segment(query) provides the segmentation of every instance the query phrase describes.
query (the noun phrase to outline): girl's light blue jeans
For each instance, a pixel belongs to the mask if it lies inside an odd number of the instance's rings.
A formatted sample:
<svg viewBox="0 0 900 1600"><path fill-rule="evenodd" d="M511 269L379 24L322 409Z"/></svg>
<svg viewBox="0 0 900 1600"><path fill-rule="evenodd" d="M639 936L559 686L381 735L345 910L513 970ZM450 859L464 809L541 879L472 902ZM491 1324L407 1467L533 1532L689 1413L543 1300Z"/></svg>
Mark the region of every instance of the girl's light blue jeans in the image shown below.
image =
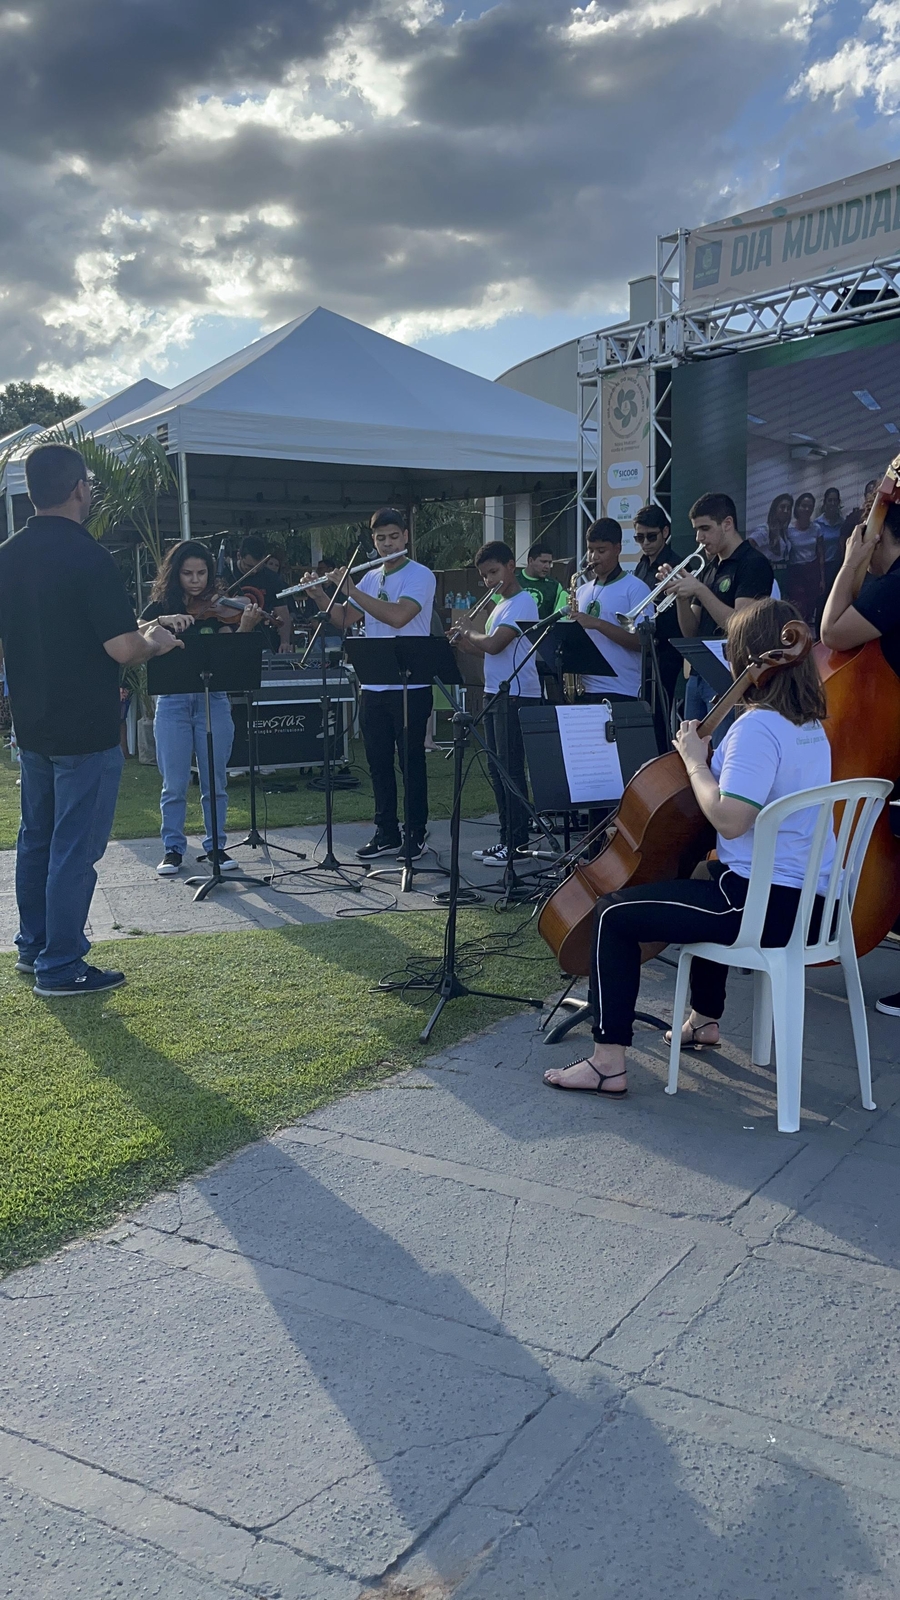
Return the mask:
<svg viewBox="0 0 900 1600"><path fill-rule="evenodd" d="M163 780L160 804L162 822L161 833L165 851L176 851L183 856L186 852L185 821L192 755L196 755L206 835L202 847L208 854L213 848L206 728L205 698L202 693L158 696L154 724L157 761ZM215 770L214 774L219 850L226 849L227 791L227 766L234 738L234 727L228 695L223 692L210 694Z"/></svg>

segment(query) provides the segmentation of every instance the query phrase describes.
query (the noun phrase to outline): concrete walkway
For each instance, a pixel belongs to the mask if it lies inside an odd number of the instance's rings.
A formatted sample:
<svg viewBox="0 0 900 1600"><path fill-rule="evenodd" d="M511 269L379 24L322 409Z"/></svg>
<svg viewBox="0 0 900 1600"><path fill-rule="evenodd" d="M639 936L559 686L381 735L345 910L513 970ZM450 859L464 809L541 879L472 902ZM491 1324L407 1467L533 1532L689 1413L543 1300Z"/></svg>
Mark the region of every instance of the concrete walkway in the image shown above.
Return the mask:
<svg viewBox="0 0 900 1600"><path fill-rule="evenodd" d="M159 838L110 842L98 868L98 882L86 931L93 941L155 933L244 931L249 927L273 928L283 924L329 920L342 908L384 909L399 892L399 873L377 882L365 880L354 851L372 836L372 823L336 824L334 834L336 858L348 865L351 878L364 886L359 894L326 872L284 876L296 868L309 868L324 855L324 827L269 828L270 857L260 848L228 848L241 870L259 880L252 885L237 884L227 873L222 887L197 904L185 879L208 872L207 863L196 860L202 849L201 839L193 837L179 877L158 879L155 869L162 853ZM403 909L434 909L433 894L446 888L446 875L433 869L449 860L449 824L439 819L429 826L429 851L416 865L415 888L402 897ZM498 880L498 871L473 860L470 851L497 843L497 819L490 817L462 823L463 877L479 887ZM12 949L18 923L14 891L15 851L0 851L0 949ZM396 868L395 858L388 856L375 860L374 868ZM277 847L304 852L306 860L297 860ZM275 870L276 877L269 887L263 879Z"/></svg>
<svg viewBox="0 0 900 1600"><path fill-rule="evenodd" d="M630 1099L617 1105L543 1089L541 1068L577 1054L582 1038L549 1049L521 1015L372 1091L347 1098L152 1203L113 1230L7 1279L0 1289L0 1594L22 1600L239 1600L374 1600L374 1596L504 1600L895 1600L900 1591L900 1078L895 1070L900 1022L871 1014L878 1113L859 1110L846 1004L834 971L810 974L803 1131L789 1138L775 1133L772 1073L748 1066L750 980L733 977L724 1049L683 1059L682 1093L665 1098L662 1035L640 1031ZM868 996L900 987L900 952L880 950L863 963ZM662 1015L670 1004L672 969L656 962L647 969L642 1003Z"/></svg>

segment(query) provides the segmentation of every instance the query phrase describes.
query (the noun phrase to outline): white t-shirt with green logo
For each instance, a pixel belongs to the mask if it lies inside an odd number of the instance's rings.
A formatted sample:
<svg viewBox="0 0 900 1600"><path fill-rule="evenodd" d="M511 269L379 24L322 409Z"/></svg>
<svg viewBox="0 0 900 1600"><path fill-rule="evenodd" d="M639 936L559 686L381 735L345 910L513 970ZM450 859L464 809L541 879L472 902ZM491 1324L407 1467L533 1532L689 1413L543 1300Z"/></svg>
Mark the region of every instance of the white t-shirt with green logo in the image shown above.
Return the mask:
<svg viewBox="0 0 900 1600"><path fill-rule="evenodd" d="M433 605L436 587L435 574L420 563L408 559L402 566L386 575L383 567L372 569L363 575L357 586L360 591L372 597L396 603L405 597L414 600L420 608L410 621L398 628L367 614L364 615L364 633L366 638L389 638L430 635ZM397 685L367 685L365 690L376 692L397 691ZM427 688L429 684L409 684L410 689Z"/></svg>
<svg viewBox="0 0 900 1600"><path fill-rule="evenodd" d="M797 726L770 708L757 707L742 713L725 735L712 760L711 769L723 796L744 800L759 810L776 799L831 782L831 747L821 724L816 721ZM772 882L783 886L802 887L818 811L814 808L797 812L779 829ZM736 839L726 839L717 834L717 858L737 874L749 881L755 826ZM828 835L818 892L825 893L834 853L834 838Z"/></svg>
<svg viewBox="0 0 900 1600"><path fill-rule="evenodd" d="M586 630L587 636L613 669L615 677L599 674L581 675L585 692L595 694L617 693L634 698L639 698L641 685L641 652L631 650L596 631ZM624 573L616 580L604 584L594 581L583 584L577 592L577 607L579 612L586 613L613 624L617 623L617 614L630 611L650 594L648 586L630 573Z"/></svg>

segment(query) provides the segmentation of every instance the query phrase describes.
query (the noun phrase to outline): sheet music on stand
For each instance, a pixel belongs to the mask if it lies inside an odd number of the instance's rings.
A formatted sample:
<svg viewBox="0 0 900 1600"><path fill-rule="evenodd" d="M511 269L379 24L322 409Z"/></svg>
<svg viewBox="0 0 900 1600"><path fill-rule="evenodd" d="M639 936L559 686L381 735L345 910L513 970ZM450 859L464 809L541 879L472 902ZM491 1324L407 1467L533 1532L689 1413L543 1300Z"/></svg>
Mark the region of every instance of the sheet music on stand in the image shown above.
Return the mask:
<svg viewBox="0 0 900 1600"><path fill-rule="evenodd" d="M557 705L555 709L563 758L572 805L586 804L601 800L608 801L620 799L625 788L618 745L607 738L607 727L611 720L610 708L601 704L588 705Z"/></svg>

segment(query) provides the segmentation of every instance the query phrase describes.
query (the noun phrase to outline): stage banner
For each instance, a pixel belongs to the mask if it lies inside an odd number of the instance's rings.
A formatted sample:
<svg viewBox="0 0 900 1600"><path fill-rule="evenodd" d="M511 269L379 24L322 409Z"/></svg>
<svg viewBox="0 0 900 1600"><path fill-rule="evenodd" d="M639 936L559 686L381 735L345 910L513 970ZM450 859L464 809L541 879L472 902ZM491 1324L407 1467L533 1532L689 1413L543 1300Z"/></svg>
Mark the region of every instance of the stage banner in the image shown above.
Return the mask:
<svg viewBox="0 0 900 1600"><path fill-rule="evenodd" d="M623 555L636 560L639 551L633 537L636 512L650 499L651 383L651 368L643 367L627 368L617 374L602 374L600 383L601 429L599 515L612 517L624 527Z"/></svg>
<svg viewBox="0 0 900 1600"><path fill-rule="evenodd" d="M692 231L688 236L682 306L688 312L779 289L842 267L860 267L900 251L900 162L894 162Z"/></svg>

